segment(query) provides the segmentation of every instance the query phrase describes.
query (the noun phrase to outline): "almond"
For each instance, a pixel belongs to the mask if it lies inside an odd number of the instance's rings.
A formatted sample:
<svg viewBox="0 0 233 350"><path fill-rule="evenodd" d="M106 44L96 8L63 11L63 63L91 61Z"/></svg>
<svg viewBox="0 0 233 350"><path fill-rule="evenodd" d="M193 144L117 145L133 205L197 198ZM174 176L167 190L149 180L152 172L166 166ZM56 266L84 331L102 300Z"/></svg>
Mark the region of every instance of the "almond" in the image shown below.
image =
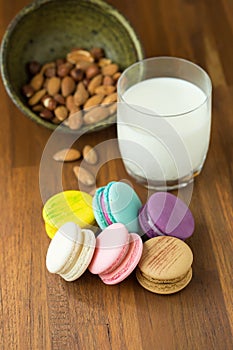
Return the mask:
<svg viewBox="0 0 233 350"><path fill-rule="evenodd" d="M97 87L96 86L95 93L98 94L109 95L113 93L116 89L116 87L111 85L101 85Z"/></svg>
<svg viewBox="0 0 233 350"><path fill-rule="evenodd" d="M100 73L100 70L98 66L96 65L98 64L93 64L89 66L86 70L86 76L88 79L92 79L92 78Z"/></svg>
<svg viewBox="0 0 233 350"><path fill-rule="evenodd" d="M51 119L54 117L53 113L48 109L47 108L43 108L43 109L39 114L41 118L50 120Z"/></svg>
<svg viewBox="0 0 233 350"><path fill-rule="evenodd" d="M68 125L71 130L76 130L80 129L83 123L83 121L82 112L80 111L81 112L73 113L71 111L71 113L68 118Z"/></svg>
<svg viewBox="0 0 233 350"><path fill-rule="evenodd" d="M103 105L106 104L110 104L117 101L117 92L113 92L115 93L110 94L104 98L101 104Z"/></svg>
<svg viewBox="0 0 233 350"><path fill-rule="evenodd" d="M68 75L72 69L73 67L73 65L69 62L65 62L65 63L58 65L57 71L57 75L62 78Z"/></svg>
<svg viewBox="0 0 233 350"><path fill-rule="evenodd" d="M83 107L85 109L87 109L95 106L100 104L102 101L104 97L104 95L102 94L98 94L94 95L87 100Z"/></svg>
<svg viewBox="0 0 233 350"><path fill-rule="evenodd" d="M35 90L33 91L37 91L40 90L44 82L44 78L42 74L39 73L35 75L32 79L30 83L30 86Z"/></svg>
<svg viewBox="0 0 233 350"><path fill-rule="evenodd" d="M81 152L73 148L68 149L68 147L57 152L53 155L53 159L57 161L66 162L74 161L79 159L81 156Z"/></svg>
<svg viewBox="0 0 233 350"><path fill-rule="evenodd" d="M47 89L49 95L53 96L57 94L59 92L61 84L61 79L58 77L53 77L48 80Z"/></svg>
<svg viewBox="0 0 233 350"><path fill-rule="evenodd" d="M33 105L32 110L35 112L41 112L44 108L45 107L41 104L38 104L34 106Z"/></svg>
<svg viewBox="0 0 233 350"><path fill-rule="evenodd" d="M117 82L121 75L121 72L116 72L115 75L114 73L112 77L115 83Z"/></svg>
<svg viewBox="0 0 233 350"><path fill-rule="evenodd" d="M55 96L54 94L54 98L57 103L61 104L65 104L66 102L65 98L60 94L56 94Z"/></svg>
<svg viewBox="0 0 233 350"><path fill-rule="evenodd" d="M73 110L75 108L74 97L73 95L69 95L68 97L67 95L66 102L66 106L69 111Z"/></svg>
<svg viewBox="0 0 233 350"><path fill-rule="evenodd" d="M61 91L63 96L66 97L74 92L76 86L75 82L72 77L68 76L67 76L63 78L61 82Z"/></svg>
<svg viewBox="0 0 233 350"><path fill-rule="evenodd" d="M92 62L80 61L78 63L77 61L76 68L78 69L82 69L80 70L86 71L88 67L92 65Z"/></svg>
<svg viewBox="0 0 233 350"><path fill-rule="evenodd" d="M80 181L82 183L87 186L91 186L95 184L95 179L92 173L85 169L79 166L75 166L74 168L73 166L73 171L78 181Z"/></svg>
<svg viewBox="0 0 233 350"><path fill-rule="evenodd" d="M57 104L57 103L54 98L48 95L45 95L42 99L41 101L45 108L47 108L47 109L52 111L56 108Z"/></svg>
<svg viewBox="0 0 233 350"><path fill-rule="evenodd" d="M42 89L38 91L29 99L28 104L31 106L33 106L37 104L42 98L46 93L46 90L44 89Z"/></svg>
<svg viewBox="0 0 233 350"><path fill-rule="evenodd" d="M108 109L104 107L99 106L94 108L93 108L88 112L84 115L83 119L85 124L93 124L98 122L108 117L109 115L109 111Z"/></svg>
<svg viewBox="0 0 233 350"><path fill-rule="evenodd" d="M106 66L112 63L111 59L105 58L101 58L98 63L99 66L102 67Z"/></svg>
<svg viewBox="0 0 233 350"><path fill-rule="evenodd" d="M114 82L113 77L112 77L108 75L106 75L105 77L104 75L103 84L104 85L114 85Z"/></svg>
<svg viewBox="0 0 233 350"><path fill-rule="evenodd" d="M31 76L32 74L33 76L40 72L41 67L40 63L36 61L30 61L27 65L27 69Z"/></svg>
<svg viewBox="0 0 233 350"><path fill-rule="evenodd" d="M41 74L43 75L47 69L51 68L55 68L56 67L56 63L52 61L53 62L48 62L43 65L40 71Z"/></svg>
<svg viewBox="0 0 233 350"><path fill-rule="evenodd" d="M55 110L54 112L56 117L57 117L58 120L62 121L66 119L68 115L68 111L66 107L62 105L60 106L58 106Z"/></svg>
<svg viewBox="0 0 233 350"><path fill-rule="evenodd" d="M84 71L82 69L78 68L73 68L70 72L70 74L74 80L74 81L78 82L82 80L84 76Z"/></svg>
<svg viewBox="0 0 233 350"><path fill-rule="evenodd" d="M50 78L54 76L56 76L56 67L50 67L46 69L44 75L46 76L44 77Z"/></svg>
<svg viewBox="0 0 233 350"><path fill-rule="evenodd" d="M98 160L98 156L97 153L94 148L89 145L86 145L83 149L82 154L83 152L83 157L86 162L92 165L96 164Z"/></svg>
<svg viewBox="0 0 233 350"><path fill-rule="evenodd" d="M27 97L28 98L30 98L34 93L35 92L31 85L27 84L28 85L24 85L22 88L22 91L23 95Z"/></svg>
<svg viewBox="0 0 233 350"><path fill-rule="evenodd" d="M105 56L105 53L103 48L97 47L95 47L91 49L90 52L92 56L93 56L95 60L99 60Z"/></svg>
<svg viewBox="0 0 233 350"><path fill-rule="evenodd" d="M79 61L94 62L94 58L93 57L90 53L89 51L83 50L79 49L81 50L75 50L67 54L67 61L73 64L75 64L79 62Z"/></svg>
<svg viewBox="0 0 233 350"><path fill-rule="evenodd" d="M117 71L118 73L119 67L117 64L113 63L110 64L102 67L102 74L105 75L113 76Z"/></svg>
<svg viewBox="0 0 233 350"><path fill-rule="evenodd" d="M94 94L95 89L99 86L101 85L103 77L102 74L100 74L98 75L93 78L92 79L89 83L88 86L88 90L90 94Z"/></svg>
<svg viewBox="0 0 233 350"><path fill-rule="evenodd" d="M89 95L83 83L84 82L80 82L77 87L77 89L74 95L74 99L75 105L79 107L80 106L84 104L87 100L89 96Z"/></svg>

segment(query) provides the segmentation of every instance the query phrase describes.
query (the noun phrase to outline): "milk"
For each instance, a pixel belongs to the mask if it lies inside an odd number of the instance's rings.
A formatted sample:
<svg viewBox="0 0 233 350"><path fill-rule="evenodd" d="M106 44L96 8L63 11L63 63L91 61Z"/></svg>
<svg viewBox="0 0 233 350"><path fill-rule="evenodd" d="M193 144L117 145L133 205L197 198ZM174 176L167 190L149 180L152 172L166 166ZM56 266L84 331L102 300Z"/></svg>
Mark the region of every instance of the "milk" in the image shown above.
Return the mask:
<svg viewBox="0 0 233 350"><path fill-rule="evenodd" d="M178 78L160 77L145 80L135 84L125 91L120 101L118 108L118 135L119 145L122 157L128 172L139 178L146 178L150 181L172 181L183 178L200 171L205 159L209 145L211 117L210 99L206 95L199 87L187 81Z"/></svg>

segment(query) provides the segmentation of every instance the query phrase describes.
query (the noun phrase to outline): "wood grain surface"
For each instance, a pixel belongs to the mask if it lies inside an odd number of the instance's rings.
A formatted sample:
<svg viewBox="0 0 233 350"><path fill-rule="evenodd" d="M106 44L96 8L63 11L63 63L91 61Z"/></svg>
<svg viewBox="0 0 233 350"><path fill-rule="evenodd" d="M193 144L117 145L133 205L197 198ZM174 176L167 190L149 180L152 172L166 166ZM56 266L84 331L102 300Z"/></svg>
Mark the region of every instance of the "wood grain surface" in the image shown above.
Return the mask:
<svg viewBox="0 0 233 350"><path fill-rule="evenodd" d="M160 296L144 290L137 282L134 274L117 286L105 286L98 277L87 272L76 282L68 283L46 271L45 258L49 240L45 233L41 212L43 206L39 183L39 170L42 153L52 132L37 125L28 119L14 106L1 83L0 88L1 103L0 152L0 221L1 225L0 238L0 349L40 350L44 349L117 350L182 350L233 350L233 224L233 190L233 44L233 0L108 0L128 18L142 41L146 56L172 55L188 59L202 66L210 74L213 84L213 119L210 149L203 171L195 181L190 207L195 218L196 226L194 235L187 241L194 253L193 278L188 287L179 293L168 296ZM85 144L98 145L103 151L100 155L103 164L97 171L97 186L101 186L112 180L126 179L131 182L143 201L148 197L147 191L132 180L125 172L116 143L106 142L116 139L116 127L112 127L90 135L85 135L75 143L80 150ZM29 0L0 0L0 33L2 37L10 20ZM45 197L57 192L60 186L59 179L54 175L57 165L48 156L49 168L42 186L44 192L45 181L49 186ZM64 189L77 189L77 183L72 173L72 165L63 168L62 181ZM60 147L69 143L69 137L60 135ZM52 146L48 153L53 154Z"/></svg>

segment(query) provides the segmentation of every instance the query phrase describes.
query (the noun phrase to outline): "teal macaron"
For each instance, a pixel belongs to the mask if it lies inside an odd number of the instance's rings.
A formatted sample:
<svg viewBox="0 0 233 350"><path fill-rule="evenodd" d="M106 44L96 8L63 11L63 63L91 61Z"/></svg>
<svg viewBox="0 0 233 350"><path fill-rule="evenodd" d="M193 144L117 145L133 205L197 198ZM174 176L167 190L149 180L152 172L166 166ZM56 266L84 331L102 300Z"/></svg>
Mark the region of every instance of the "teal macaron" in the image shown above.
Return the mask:
<svg viewBox="0 0 233 350"><path fill-rule="evenodd" d="M110 182L106 186L98 188L95 194L93 200L93 209L95 218L97 222L101 229L104 229L110 225L114 223L120 223L124 224L127 228L129 232L140 233L140 228L138 220L138 212L142 205L141 201L136 193L132 187L127 184L123 182Z"/></svg>

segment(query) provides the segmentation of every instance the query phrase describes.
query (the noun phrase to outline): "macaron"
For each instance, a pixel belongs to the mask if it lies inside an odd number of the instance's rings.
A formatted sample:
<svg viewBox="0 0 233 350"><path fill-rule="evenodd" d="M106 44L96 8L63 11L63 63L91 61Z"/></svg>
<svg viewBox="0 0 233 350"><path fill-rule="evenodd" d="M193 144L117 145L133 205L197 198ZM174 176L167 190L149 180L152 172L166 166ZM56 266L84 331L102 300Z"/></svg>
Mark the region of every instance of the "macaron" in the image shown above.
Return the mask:
<svg viewBox="0 0 233 350"><path fill-rule="evenodd" d="M58 274L67 281L73 281L77 279L85 272L89 265L94 253L95 247L95 235L91 230L87 229L81 229L78 225L73 222L67 222L59 228L49 245L46 257L46 267L50 273Z"/></svg>
<svg viewBox="0 0 233 350"><path fill-rule="evenodd" d="M129 241L129 247L127 252L124 258L120 264L113 270L111 272L99 274L99 276L105 284L110 285L114 285L121 282L127 278L133 271L136 267L141 257L142 253L143 245L141 237L138 234L134 233L130 233L129 236L130 236Z"/></svg>
<svg viewBox="0 0 233 350"><path fill-rule="evenodd" d="M129 232L139 233L140 229L138 218L138 214L140 207L141 209L142 204L138 196L132 187L127 184L123 182L110 182L106 186L98 188L95 194L93 200L93 205L94 215L97 222L101 229L103 229L110 225L114 223L121 223L125 225Z"/></svg>
<svg viewBox="0 0 233 350"><path fill-rule="evenodd" d="M162 236L150 239L144 243L143 248L142 256L137 267L136 274L137 279L141 286L154 293L163 294L171 294L180 291L188 285L192 278L192 269L193 255L189 246L181 240L173 237Z"/></svg>
<svg viewBox="0 0 233 350"><path fill-rule="evenodd" d="M145 205L140 209L139 216L139 222L142 229L145 234L150 238L158 236L171 236L179 238L184 240L191 236L193 233L195 225L193 216L187 205L179 198L174 195L170 193L164 192L158 192L151 195Z"/></svg>
<svg viewBox="0 0 233 350"><path fill-rule="evenodd" d="M110 225L99 234L96 239L96 248L91 262L89 266L89 271L94 274L98 274L99 276L105 284L112 285L116 284L122 281L130 275L137 265L141 257L143 245L141 238L137 233L129 233L125 225L118 223Z"/></svg>
<svg viewBox="0 0 233 350"><path fill-rule="evenodd" d="M44 206L42 214L43 218L45 222L45 229L49 237L52 239L56 232L64 223L69 222L74 222L82 228L86 228L91 226L95 224L95 220L93 211L92 206L92 197L87 193L79 191L73 190L67 190L69 191L64 191L57 194L48 199Z"/></svg>
<svg viewBox="0 0 233 350"><path fill-rule="evenodd" d="M97 236L96 241L96 246L93 258L90 264L89 269L91 273L96 274L111 272L115 267L119 265L124 258L128 250L129 246L129 235L128 231L124 225L120 223L116 223L109 226L105 229Z"/></svg>

